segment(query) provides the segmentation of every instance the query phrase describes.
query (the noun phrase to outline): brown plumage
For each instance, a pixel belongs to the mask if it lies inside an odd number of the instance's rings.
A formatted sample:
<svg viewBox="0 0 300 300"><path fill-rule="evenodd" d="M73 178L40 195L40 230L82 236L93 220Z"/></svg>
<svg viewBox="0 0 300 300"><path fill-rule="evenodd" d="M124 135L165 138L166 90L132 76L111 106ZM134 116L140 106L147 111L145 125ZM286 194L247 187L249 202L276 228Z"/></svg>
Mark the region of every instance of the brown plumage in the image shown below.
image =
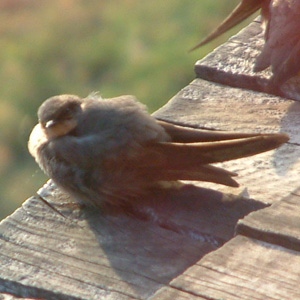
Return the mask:
<svg viewBox="0 0 300 300"><path fill-rule="evenodd" d="M136 101L133 96L122 96L110 99L102 99L94 95L82 99L73 95L59 95L45 101L38 110L39 123L35 127L31 133L28 146L30 152L45 173L55 181L57 185L72 195L79 201L95 206L102 206L107 203L117 205L131 201L138 201L138 197L146 195L149 190L167 181L186 180L209 181L230 186L239 186L233 178L237 174L208 164L234 159L251 155L276 148L289 139L286 134L242 134L199 130L178 126L158 120L148 114L144 106Z"/></svg>
<svg viewBox="0 0 300 300"><path fill-rule="evenodd" d="M265 43L261 53L257 58L254 68L256 72L264 70L270 66L272 71L271 84L275 87L282 84L291 78L297 75L300 69L300 0L242 0L229 16L222 22L220 26L192 49L195 49L209 42L236 25L261 8L262 21L265 32Z"/></svg>

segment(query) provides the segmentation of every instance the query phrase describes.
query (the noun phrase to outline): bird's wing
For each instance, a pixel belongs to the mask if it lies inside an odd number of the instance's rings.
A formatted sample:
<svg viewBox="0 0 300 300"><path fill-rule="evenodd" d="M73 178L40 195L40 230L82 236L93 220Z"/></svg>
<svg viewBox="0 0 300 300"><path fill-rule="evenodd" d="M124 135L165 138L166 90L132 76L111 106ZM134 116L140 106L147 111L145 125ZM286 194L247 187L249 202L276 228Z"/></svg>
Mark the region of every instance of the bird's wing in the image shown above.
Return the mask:
<svg viewBox="0 0 300 300"><path fill-rule="evenodd" d="M179 167L189 165L194 166L198 164L207 164L227 161L244 157L250 156L276 148L288 141L289 137L285 134L262 134L257 136L232 140L198 143L156 143L148 146L147 148L163 154L167 157L173 158L172 167L177 166Z"/></svg>
<svg viewBox="0 0 300 300"><path fill-rule="evenodd" d="M295 76L299 73L300 67L300 39L299 39L291 51L280 63L275 72L275 70L274 69L273 75L271 79L273 86L277 86L285 82L289 79ZM273 63L271 60L271 65L273 65Z"/></svg>
<svg viewBox="0 0 300 300"><path fill-rule="evenodd" d="M277 87L299 73L300 67L300 33L299 29L300 25L300 0L242 0L227 18L209 35L192 49L196 49L208 43L233 27L261 8L262 21L265 26L265 43L262 51L256 60L253 71L259 72L271 66L272 71L271 84L273 87Z"/></svg>
<svg viewBox="0 0 300 300"><path fill-rule="evenodd" d="M135 164L140 170L144 177L153 180L186 180L209 181L223 184L231 186L237 186L237 184L231 177L236 175L236 174L207 164L226 161L254 155L266 151L277 148L282 144L288 141L288 136L284 134L262 134L264 135L215 142L193 143L158 143L147 146L138 158L135 159Z"/></svg>
<svg viewBox="0 0 300 300"><path fill-rule="evenodd" d="M174 181L179 180L200 181L211 182L228 186L234 187L238 187L240 185L232 178L238 175L237 173L231 172L221 168L215 166L209 165L202 165L190 170L165 169L163 170L148 169L145 173L144 171L144 176L152 180L159 181Z"/></svg>
<svg viewBox="0 0 300 300"><path fill-rule="evenodd" d="M274 85L279 85L297 74L300 68L299 66L300 60L300 34L299 30L300 22L300 0L282 0L280 1L273 1L272 5L270 5L270 19L267 25L266 38L265 44L261 54L258 57L255 64L254 71L259 71L263 70L269 66L271 66L273 74L272 81Z"/></svg>
<svg viewBox="0 0 300 300"><path fill-rule="evenodd" d="M208 43L218 37L238 24L254 13L258 10L263 6L265 2L271 2L268 0L242 0L225 20L211 33L206 37L199 43L190 50L192 51Z"/></svg>
<svg viewBox="0 0 300 300"><path fill-rule="evenodd" d="M181 126L160 120L157 120L157 123L164 128L164 130L168 133L171 138L172 142L183 143L209 142L215 141L230 140L252 137L259 136L262 134L256 133L243 133L224 131L211 130L191 128L192 127Z"/></svg>

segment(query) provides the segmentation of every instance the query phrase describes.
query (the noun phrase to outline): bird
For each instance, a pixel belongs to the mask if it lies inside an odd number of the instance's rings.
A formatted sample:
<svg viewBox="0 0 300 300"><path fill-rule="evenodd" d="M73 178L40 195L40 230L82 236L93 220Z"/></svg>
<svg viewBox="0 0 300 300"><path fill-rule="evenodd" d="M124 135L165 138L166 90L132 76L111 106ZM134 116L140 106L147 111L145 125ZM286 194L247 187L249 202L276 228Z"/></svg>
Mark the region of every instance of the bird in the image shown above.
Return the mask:
<svg viewBox="0 0 300 300"><path fill-rule="evenodd" d="M298 75L300 68L300 4L300 0L242 0L226 19L211 33L198 44L190 50L194 50L208 43L233 27L260 9L261 11L262 26L264 31L264 45L261 52L257 58L254 67L252 71L259 72L271 67L270 87L278 91L278 86L282 85L292 78Z"/></svg>
<svg viewBox="0 0 300 300"><path fill-rule="evenodd" d="M273 149L288 141L289 137L283 133L270 134L244 133L204 130L181 126L155 118L147 112L146 106L140 103L134 96L126 95L106 99L95 93L84 98L74 95L59 95L51 97L42 103L38 110L38 122L31 132L28 143L29 152L33 156L40 167L54 182L61 189L70 195L81 204L94 207L103 208L110 206L115 207L134 203L148 194L151 190L160 189L166 184L181 180L202 181L208 181L237 188L238 184L233 178L238 174L209 164L248 156Z"/></svg>

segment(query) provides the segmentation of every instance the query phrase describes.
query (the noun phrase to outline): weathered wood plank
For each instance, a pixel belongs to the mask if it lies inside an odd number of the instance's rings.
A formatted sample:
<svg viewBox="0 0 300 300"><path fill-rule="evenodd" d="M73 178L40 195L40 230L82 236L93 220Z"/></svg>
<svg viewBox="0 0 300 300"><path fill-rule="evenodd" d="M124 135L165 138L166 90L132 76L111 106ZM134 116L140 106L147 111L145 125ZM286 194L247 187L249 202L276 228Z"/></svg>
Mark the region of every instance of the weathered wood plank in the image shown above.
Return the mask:
<svg viewBox="0 0 300 300"><path fill-rule="evenodd" d="M274 244L283 246L290 249L300 251L300 199L300 190L298 189L285 199L260 212L250 214L238 222L237 229L237 233L240 234L246 235L253 238Z"/></svg>
<svg viewBox="0 0 300 300"><path fill-rule="evenodd" d="M164 106L155 113L155 117L163 119L172 122L177 122L187 126L193 126L201 128L227 130L232 130L250 132L269 132L288 131L288 134L293 129L285 122L290 113L299 113L300 109L299 104L293 101L280 98L272 95L235 88L199 79L195 79L192 83L184 88ZM300 140L300 136L294 129L292 139ZM293 122L297 122L296 118L299 115L293 116Z"/></svg>
<svg viewBox="0 0 300 300"><path fill-rule="evenodd" d="M299 252L288 250L284 248L263 242L256 241L242 236L238 236L216 251L205 256L201 261L190 268L180 276L171 282L170 286L183 292L190 293L204 298L213 300L217 299L230 300L263 300L267 299L274 300L279 300L300 299L300 289L299 285L300 277L300 257ZM158 293L159 297L154 299L169 299L169 293L166 294L166 298L163 297L163 293Z"/></svg>
<svg viewBox="0 0 300 300"><path fill-rule="evenodd" d="M146 299L177 276L207 253L218 248L233 236L236 222L251 211L263 207L262 203L247 199L224 198L221 193L189 186L145 201L133 215L115 212L110 214L88 208L82 209L70 207L70 199L51 184L43 188L39 193L53 206L67 217L64 218L47 206L37 197L29 199L22 207L0 224L0 291L18 295L51 299Z"/></svg>
<svg viewBox="0 0 300 300"><path fill-rule="evenodd" d="M253 72L253 68L256 58L261 52L264 42L263 34L260 21L258 19L247 27L231 38L224 44L220 46L210 53L203 59L197 62L195 66L195 70L197 77L214 82L220 83L225 85L258 91L262 92L266 92L266 85L271 74L269 70L257 73Z"/></svg>
<svg viewBox="0 0 300 300"><path fill-rule="evenodd" d="M183 89L165 106L155 113L156 117L169 121L191 126L243 132L287 132L291 138L289 143L276 150L250 157L219 164L220 166L240 174L237 180L241 185L241 189L235 189L209 183L200 183L201 186L213 188L225 192L238 193L246 188L251 198L271 203L281 200L299 187L300 153L300 132L299 128L300 118L300 103L270 95L226 86L197 79Z"/></svg>
<svg viewBox="0 0 300 300"><path fill-rule="evenodd" d="M171 287L165 287L161 289L158 292L150 298L148 299L151 300L175 300L173 299L180 300L203 300L201 299L207 300L207 298L204 298L198 295L194 295L189 292L182 291L178 289Z"/></svg>
<svg viewBox="0 0 300 300"><path fill-rule="evenodd" d="M195 66L197 77L214 82L216 82L230 86L253 90L256 91L265 92L300 101L300 77L295 77L284 84L277 90L268 85L271 74L270 68L260 72L254 72L253 69L256 58L260 54L264 44L264 38L260 20L260 16L254 21L249 26L242 30L236 35L232 37L224 44L217 48L203 59L197 62Z"/></svg>
<svg viewBox="0 0 300 300"><path fill-rule="evenodd" d="M3 300L21 300L19 299L26 300L41 300L43 299L31 298L27 298L29 297L24 298L24 297L21 298L8 293L0 293L0 299Z"/></svg>

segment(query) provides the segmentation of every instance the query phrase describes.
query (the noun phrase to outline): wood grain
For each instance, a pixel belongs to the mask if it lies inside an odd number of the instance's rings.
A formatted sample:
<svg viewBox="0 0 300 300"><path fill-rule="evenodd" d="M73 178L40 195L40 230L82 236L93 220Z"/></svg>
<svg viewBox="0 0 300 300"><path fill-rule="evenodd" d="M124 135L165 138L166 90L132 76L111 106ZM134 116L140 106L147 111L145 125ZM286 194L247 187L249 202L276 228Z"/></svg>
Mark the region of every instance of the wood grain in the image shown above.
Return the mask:
<svg viewBox="0 0 300 300"><path fill-rule="evenodd" d="M260 240L285 247L294 250L300 251L300 230L299 232L300 224L300 190L298 189L285 199L260 212L252 213L247 216L238 222L237 227L237 233L245 235Z"/></svg>
<svg viewBox="0 0 300 300"><path fill-rule="evenodd" d="M300 103L270 95L226 86L199 79L195 79L191 84L183 89L165 106L156 112L155 116L164 120L190 126L196 126L201 128L225 130L239 132L254 132L265 133L284 132L290 135L290 141L278 149L254 156L222 163L217 165L239 174L237 180L241 186L239 190L209 183L200 182L200 186L216 189L223 192L238 193L244 192L248 193L249 197L269 203L273 203L286 197L299 186L300 154L300 132L299 128L300 112Z"/></svg>
<svg viewBox="0 0 300 300"><path fill-rule="evenodd" d="M267 88L268 80L271 75L270 70L266 70L258 73L253 72L253 68L255 60L262 50L264 43L263 34L259 17L256 20L236 35L232 37L224 44L220 46L210 53L203 59L197 62L195 66L195 71L198 77L213 82L215 82L234 87L262 92L268 92Z"/></svg>
<svg viewBox="0 0 300 300"><path fill-rule="evenodd" d="M235 223L251 211L264 207L261 203L254 200L230 197L224 198L223 194L215 191L188 186L149 200L145 199L136 211L107 213L89 208L79 208L66 194L62 193L50 182L39 191L39 195L61 213L63 217L49 207L37 197L33 197L24 203L22 207L0 224L0 238L0 291L25 296L54 299L146 299L208 253L215 249L234 236Z"/></svg>
<svg viewBox="0 0 300 300"><path fill-rule="evenodd" d="M298 76L292 78L279 87L273 86L268 82L272 74L270 68L257 73L252 70L256 59L261 52L264 44L264 36L259 17L239 33L229 39L227 43L223 44L214 51L209 54L203 59L197 62L195 66L197 77L213 82L221 83L226 85L255 91L264 92L299 101L300 99L300 77Z"/></svg>
<svg viewBox="0 0 300 300"><path fill-rule="evenodd" d="M299 285L300 275L299 271L300 267L300 257L299 252L288 250L282 247L240 236L238 236L230 241L220 249L208 255L177 278L170 283L171 287L200 297L206 299L241 300L265 300L300 299L300 289ZM160 299L169 299L160 294Z"/></svg>

